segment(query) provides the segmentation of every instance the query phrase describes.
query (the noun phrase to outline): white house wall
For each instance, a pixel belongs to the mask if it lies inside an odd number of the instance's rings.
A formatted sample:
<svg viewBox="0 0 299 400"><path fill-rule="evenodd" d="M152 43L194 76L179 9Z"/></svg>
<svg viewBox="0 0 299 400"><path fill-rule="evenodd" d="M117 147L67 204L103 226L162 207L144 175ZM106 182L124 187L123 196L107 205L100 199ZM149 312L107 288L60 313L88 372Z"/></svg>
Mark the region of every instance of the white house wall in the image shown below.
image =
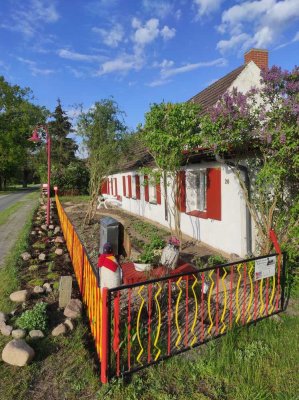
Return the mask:
<svg viewBox="0 0 299 400"><path fill-rule="evenodd" d="M243 200L238 182L232 171L227 167L216 163L203 163L191 165L185 169L216 168L221 168L221 220L205 219L188 215L185 213L181 213L181 229L183 233L190 236L195 239L203 242L228 254L235 253L241 256L246 256L246 221L245 217L246 209L245 201ZM123 181L122 177L130 175L134 176L139 171L131 171L111 176L108 178L117 178L118 193L121 197L122 205L123 209L137 215L159 223L169 228L169 222L165 220L164 186L161 179L161 205L149 203L145 201L145 192L143 182L143 175L140 176L140 200L133 199L123 196ZM167 189L169 206L174 207L171 191L173 186L173 182L168 181ZM173 217L169 214L169 218L174 226ZM128 195L128 184L126 178L126 192Z"/></svg>

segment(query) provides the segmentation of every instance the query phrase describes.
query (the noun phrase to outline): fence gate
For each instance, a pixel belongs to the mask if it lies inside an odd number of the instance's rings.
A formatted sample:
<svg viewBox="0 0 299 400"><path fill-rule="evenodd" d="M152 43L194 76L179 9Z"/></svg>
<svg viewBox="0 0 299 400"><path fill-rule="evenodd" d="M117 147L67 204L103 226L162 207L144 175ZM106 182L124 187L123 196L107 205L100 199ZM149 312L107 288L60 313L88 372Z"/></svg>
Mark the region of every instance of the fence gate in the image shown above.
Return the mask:
<svg viewBox="0 0 299 400"><path fill-rule="evenodd" d="M135 284L121 286L111 289L103 289L103 336L102 383L116 376L123 376L145 368L160 361L198 346L227 333L235 325L243 326L253 323L282 311L284 302L285 260L285 253L263 256L203 269L199 271L166 277Z"/></svg>

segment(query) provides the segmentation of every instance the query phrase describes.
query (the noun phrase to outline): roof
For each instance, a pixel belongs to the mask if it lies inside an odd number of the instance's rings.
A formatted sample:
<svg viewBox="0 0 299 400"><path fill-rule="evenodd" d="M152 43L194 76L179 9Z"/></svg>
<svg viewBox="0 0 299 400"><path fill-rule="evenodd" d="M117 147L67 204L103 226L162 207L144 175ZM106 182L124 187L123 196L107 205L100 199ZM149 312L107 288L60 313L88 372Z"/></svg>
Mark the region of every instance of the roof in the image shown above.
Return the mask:
<svg viewBox="0 0 299 400"><path fill-rule="evenodd" d="M187 102L193 102L201 105L202 107L201 114L205 113L209 108L216 104L218 100L228 89L234 81L240 74L244 69L247 65L242 65L223 77L212 84L205 89L194 96Z"/></svg>
<svg viewBox="0 0 299 400"><path fill-rule="evenodd" d="M244 69L247 65L242 65L215 82L188 100L188 102L192 102L202 105L201 114L206 113L208 109L214 105L218 100L227 90ZM131 151L128 151L125 159L121 160L117 168L118 172L123 172L132 170L136 170L143 167L155 167L156 165L152 156L137 136L132 145ZM214 159L214 156L209 149L201 149L201 151L196 151L187 157L189 163L198 162L199 158L209 160Z"/></svg>
<svg viewBox="0 0 299 400"><path fill-rule="evenodd" d="M133 142L131 147L128 151L126 157L122 160L120 162L117 168L118 171L123 172L132 170L136 170L143 167L155 167L156 165L152 156L144 145L140 140L136 138Z"/></svg>

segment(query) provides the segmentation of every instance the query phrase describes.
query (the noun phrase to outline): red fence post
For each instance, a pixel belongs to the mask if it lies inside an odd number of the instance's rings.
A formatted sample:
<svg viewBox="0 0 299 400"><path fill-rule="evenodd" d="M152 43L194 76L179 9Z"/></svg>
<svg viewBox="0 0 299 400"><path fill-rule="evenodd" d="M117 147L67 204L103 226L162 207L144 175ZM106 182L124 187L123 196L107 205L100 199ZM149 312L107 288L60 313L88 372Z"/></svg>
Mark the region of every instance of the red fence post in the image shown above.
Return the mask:
<svg viewBox="0 0 299 400"><path fill-rule="evenodd" d="M101 344L102 353L101 364L101 381L103 384L108 383L108 328L108 288L103 288L102 291L102 322L101 326L102 332L101 339L102 337Z"/></svg>

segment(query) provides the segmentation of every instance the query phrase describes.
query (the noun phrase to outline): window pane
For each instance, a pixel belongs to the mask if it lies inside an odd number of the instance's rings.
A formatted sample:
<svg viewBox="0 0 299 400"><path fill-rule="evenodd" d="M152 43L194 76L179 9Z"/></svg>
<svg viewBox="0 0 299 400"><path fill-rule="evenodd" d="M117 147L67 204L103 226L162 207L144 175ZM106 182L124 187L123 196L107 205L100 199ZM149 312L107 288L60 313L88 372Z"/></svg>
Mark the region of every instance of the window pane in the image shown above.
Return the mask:
<svg viewBox="0 0 299 400"><path fill-rule="evenodd" d="M206 208L206 172L204 171L200 171L198 175L198 181L199 179L198 186L198 210L200 211L204 211Z"/></svg>

